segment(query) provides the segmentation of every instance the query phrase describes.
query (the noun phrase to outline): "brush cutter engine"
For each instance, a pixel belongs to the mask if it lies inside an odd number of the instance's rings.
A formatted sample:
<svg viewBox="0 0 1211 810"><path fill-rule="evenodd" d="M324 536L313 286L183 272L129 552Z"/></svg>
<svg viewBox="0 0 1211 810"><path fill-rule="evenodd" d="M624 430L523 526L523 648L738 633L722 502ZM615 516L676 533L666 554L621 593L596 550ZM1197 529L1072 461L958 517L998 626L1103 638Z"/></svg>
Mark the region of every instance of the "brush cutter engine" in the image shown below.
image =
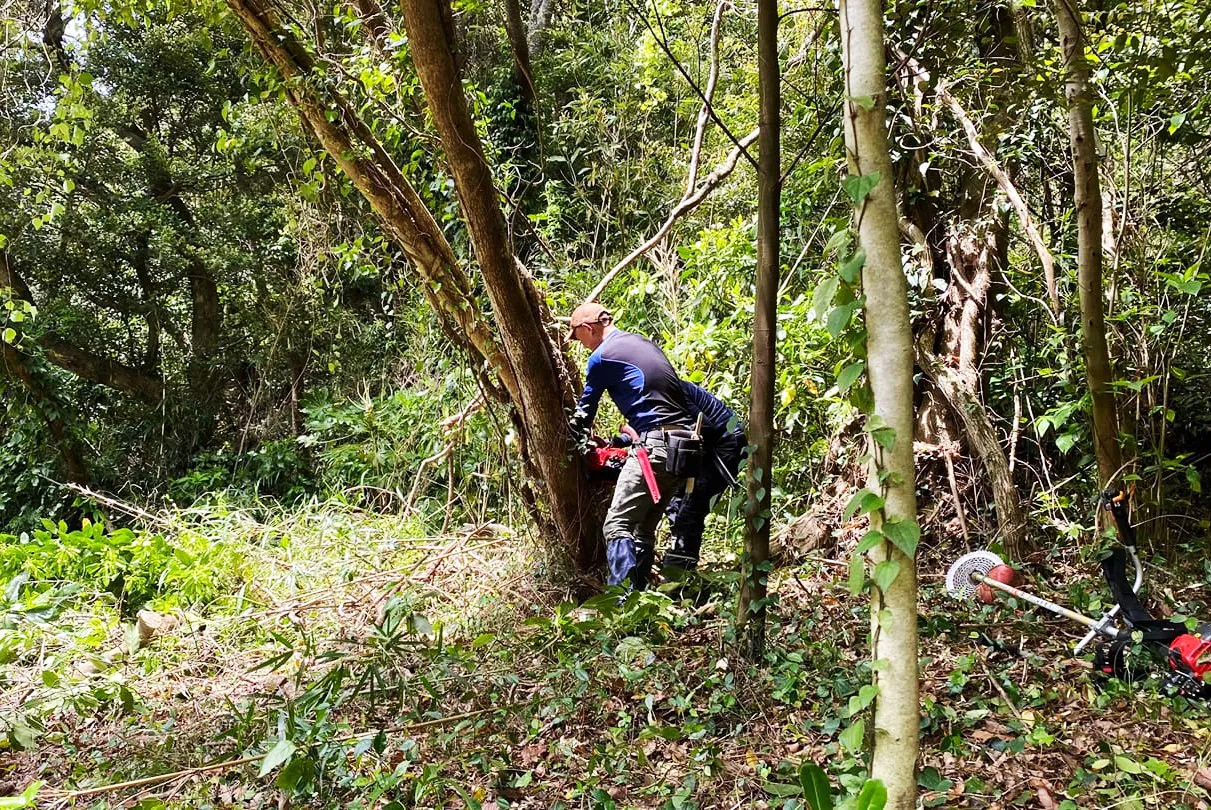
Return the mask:
<svg viewBox="0 0 1211 810"><path fill-rule="evenodd" d="M1171 671L1165 682L1165 686L1188 698L1206 700L1211 700L1211 687L1207 677L1211 670L1211 624L1201 624L1196 634L1187 633L1179 636L1172 641L1168 649L1168 661Z"/></svg>

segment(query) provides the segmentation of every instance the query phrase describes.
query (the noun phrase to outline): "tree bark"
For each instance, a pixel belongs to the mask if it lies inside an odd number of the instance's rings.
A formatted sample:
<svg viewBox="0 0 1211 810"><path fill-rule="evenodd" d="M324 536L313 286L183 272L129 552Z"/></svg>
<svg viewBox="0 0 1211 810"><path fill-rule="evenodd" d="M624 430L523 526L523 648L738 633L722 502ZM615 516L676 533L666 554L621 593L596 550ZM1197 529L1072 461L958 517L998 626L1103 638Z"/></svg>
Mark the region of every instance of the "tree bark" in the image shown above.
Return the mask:
<svg viewBox="0 0 1211 810"><path fill-rule="evenodd" d="M543 313L535 309L527 289L533 283L520 273L509 244L507 228L491 172L466 101L443 21L442 0L403 0L402 7L413 60L443 146L497 322L508 363L517 382L519 397L515 403L531 447L535 450L531 457L545 483L551 515L562 537L574 551L578 567L594 562L601 542L594 526L582 519L587 506L586 482L573 461L574 448L567 417L574 403L569 381L558 372L566 362L544 328Z"/></svg>
<svg viewBox="0 0 1211 810"><path fill-rule="evenodd" d="M514 60L514 75L525 114L533 116L536 110L536 92L531 64L530 51L526 28L521 9L520 0L504 0L505 26Z"/></svg>
<svg viewBox="0 0 1211 810"><path fill-rule="evenodd" d="M874 415L895 433L890 448L871 440L872 462L868 487L884 496L884 507L871 514L872 529L881 529L890 521L916 521L913 449L913 354L906 285L901 263L896 199L884 120L887 100L882 7L880 0L842 0L839 5L843 62L846 75L844 126L850 175L880 178L869 195L857 203L855 215L860 244L866 255L862 275L867 335L867 371L874 399ZM914 810L918 791L914 772L919 748L918 661L915 559L885 539L870 552L870 562L898 564L899 572L886 588L873 585L871 627L875 682L880 691L874 702L874 743L870 774L887 788L889 810Z"/></svg>
<svg viewBox="0 0 1211 810"><path fill-rule="evenodd" d="M774 437L775 355L780 258L780 76L778 52L778 19L777 0L758 0L758 31L759 131L757 267L753 330L749 432L751 448L748 467L744 564L737 621L749 659L759 662L764 654L767 583L770 549L771 479Z"/></svg>
<svg viewBox="0 0 1211 810"><path fill-rule="evenodd" d="M1082 344L1085 357L1087 382L1092 402L1092 427L1100 486L1108 486L1121 467L1116 404L1111 385L1113 377L1105 333L1103 292L1102 207L1088 65L1080 12L1075 0L1055 0L1055 9L1065 67L1065 93L1069 111L1069 135L1074 175L1074 191L1078 228L1078 282L1082 332Z"/></svg>

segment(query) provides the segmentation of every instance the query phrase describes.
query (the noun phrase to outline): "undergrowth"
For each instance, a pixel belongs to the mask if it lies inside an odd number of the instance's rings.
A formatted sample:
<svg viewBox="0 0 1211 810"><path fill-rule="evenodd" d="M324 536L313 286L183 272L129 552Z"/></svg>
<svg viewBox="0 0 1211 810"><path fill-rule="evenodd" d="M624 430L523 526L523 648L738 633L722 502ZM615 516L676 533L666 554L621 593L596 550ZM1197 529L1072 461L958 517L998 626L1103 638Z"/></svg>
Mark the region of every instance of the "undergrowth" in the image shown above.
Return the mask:
<svg viewBox="0 0 1211 810"><path fill-rule="evenodd" d="M820 764L840 807L857 807L867 777L871 703L867 605L850 595L826 561L777 572L767 656L756 664L736 657L731 627L736 583L727 566L707 566L702 577L622 600L612 592L577 607L536 581L532 538L493 524L433 537L420 517L405 519L329 502L277 513L216 503L159 515L147 530L51 526L5 549L0 730L8 752L0 776L11 794L35 785L28 799L8 798L9 805L165 808L292 807L339 808L804 808L804 768ZM1175 807L1205 802L1209 754L1205 708L1163 694L1155 679L1140 686L1098 682L1068 654L1073 628L1008 603L971 609L943 599L927 575L922 592L922 804L927 807ZM180 770L183 776L87 797L71 792ZM135 617L141 608L162 620L146 635ZM1088 577L1068 579L1088 586L1081 598L1091 605L1099 585ZM198 773L188 769L242 758L250 761ZM1185 591L1181 609L1203 608Z"/></svg>

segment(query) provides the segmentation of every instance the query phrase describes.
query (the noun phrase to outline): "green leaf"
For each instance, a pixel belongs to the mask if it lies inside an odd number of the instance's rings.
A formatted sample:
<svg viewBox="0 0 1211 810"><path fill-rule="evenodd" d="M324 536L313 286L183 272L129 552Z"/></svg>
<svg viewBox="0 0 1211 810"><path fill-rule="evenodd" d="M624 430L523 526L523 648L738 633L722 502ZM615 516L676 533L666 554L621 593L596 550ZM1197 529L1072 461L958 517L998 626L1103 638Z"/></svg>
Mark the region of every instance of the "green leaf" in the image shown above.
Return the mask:
<svg viewBox="0 0 1211 810"><path fill-rule="evenodd" d="M1115 765L1118 770L1124 772L1131 774L1140 774L1143 770L1142 766L1134 760L1128 757L1121 755L1116 755L1114 758Z"/></svg>
<svg viewBox="0 0 1211 810"><path fill-rule="evenodd" d="M811 810L833 810L833 804L830 787L826 774L816 763L806 762L799 767L799 779L803 794Z"/></svg>
<svg viewBox="0 0 1211 810"><path fill-rule="evenodd" d="M850 697L847 706L849 716L853 716L870 705L879 694L879 687L873 684L865 684L860 689L858 694Z"/></svg>
<svg viewBox="0 0 1211 810"><path fill-rule="evenodd" d="M857 279L865 263L866 255L863 249L860 247L854 253L840 263L839 272L841 279L850 284L854 283Z"/></svg>
<svg viewBox="0 0 1211 810"><path fill-rule="evenodd" d="M855 205L860 204L877 186L881 179L881 172L873 172L869 174L859 176L851 175L842 180L842 187Z"/></svg>
<svg viewBox="0 0 1211 810"><path fill-rule="evenodd" d="M865 734L865 724L863 719L858 719L842 732L838 738L842 746L847 750L853 753L860 751L864 742Z"/></svg>
<svg viewBox="0 0 1211 810"><path fill-rule="evenodd" d="M3 330L3 339L4 343L13 344L16 342L17 333L12 327L8 327Z"/></svg>
<svg viewBox="0 0 1211 810"><path fill-rule="evenodd" d="M856 307L856 303L852 303L846 305L833 308L829 313L827 317L826 328L832 338L836 339L848 324Z"/></svg>
<svg viewBox="0 0 1211 810"><path fill-rule="evenodd" d="M865 581L865 566L863 557L859 554L855 554L851 557L848 584L848 588L851 594L855 596L860 593Z"/></svg>
<svg viewBox="0 0 1211 810"><path fill-rule="evenodd" d="M843 513L843 520L847 521L856 515L864 515L882 508L884 504L884 498L864 487L853 495L848 502Z"/></svg>
<svg viewBox="0 0 1211 810"><path fill-rule="evenodd" d="M839 393L844 393L849 389L865 370L865 363L861 359L848 365L838 374L836 383Z"/></svg>
<svg viewBox="0 0 1211 810"><path fill-rule="evenodd" d="M855 105L867 111L872 111L875 107L875 101L872 96L866 95L868 96L851 96L849 100Z"/></svg>
<svg viewBox="0 0 1211 810"><path fill-rule="evenodd" d="M801 796L801 788L797 785L790 785L766 781L762 785L763 790L772 795L782 797Z"/></svg>
<svg viewBox="0 0 1211 810"><path fill-rule="evenodd" d="M887 801L887 794L886 789L881 781L876 779L869 779L864 784L859 794L856 806L857 810L883 810Z"/></svg>
<svg viewBox="0 0 1211 810"><path fill-rule="evenodd" d="M920 537L920 528L914 520L890 520L883 523L882 530L895 545L909 558L915 557Z"/></svg>
<svg viewBox="0 0 1211 810"><path fill-rule="evenodd" d="M874 580L881 591L886 591L895 580L899 574L902 566L898 560L885 560L878 563L875 568L874 575Z"/></svg>
<svg viewBox="0 0 1211 810"><path fill-rule="evenodd" d="M1186 120L1187 114L1183 112L1184 113L1178 113L1171 116L1168 131L1170 135L1174 134L1183 124Z"/></svg>
<svg viewBox="0 0 1211 810"><path fill-rule="evenodd" d="M38 781L34 781L28 785L24 791L19 795L0 798L0 810L15 810L18 808L30 808L34 807L34 798L44 782Z"/></svg>
<svg viewBox="0 0 1211 810"><path fill-rule="evenodd" d="M824 321L825 315L831 305L839 284L839 279L834 276L828 276L814 290L812 310L814 319L819 322Z"/></svg>
<svg viewBox="0 0 1211 810"><path fill-rule="evenodd" d="M830 237L824 247L823 252L827 254L833 251L840 251L848 247L852 242L852 235L848 228L834 232Z"/></svg>
<svg viewBox="0 0 1211 810"><path fill-rule="evenodd" d="M258 777L262 778L284 763L288 762L296 750L295 744L286 738L281 738L264 758Z"/></svg>
<svg viewBox="0 0 1211 810"><path fill-rule="evenodd" d="M881 542L886 539L885 535L878 529L871 529L861 538L854 551L854 555L861 555L867 553Z"/></svg>
<svg viewBox="0 0 1211 810"><path fill-rule="evenodd" d="M894 615L891 610L886 608L879 611L877 615L877 620L880 628L885 630L892 629L894 622Z"/></svg>

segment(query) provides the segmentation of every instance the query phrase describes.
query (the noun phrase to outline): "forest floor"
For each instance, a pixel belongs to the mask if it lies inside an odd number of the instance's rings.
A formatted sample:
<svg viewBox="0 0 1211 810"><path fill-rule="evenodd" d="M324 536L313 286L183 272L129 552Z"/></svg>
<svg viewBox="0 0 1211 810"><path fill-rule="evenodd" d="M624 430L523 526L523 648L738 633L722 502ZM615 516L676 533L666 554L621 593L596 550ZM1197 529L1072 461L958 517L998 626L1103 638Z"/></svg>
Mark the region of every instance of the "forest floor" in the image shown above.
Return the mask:
<svg viewBox="0 0 1211 810"><path fill-rule="evenodd" d="M847 592L844 563L818 559L775 572L767 655L758 667L736 657L730 629L736 581L720 558L685 599L645 593L617 607L611 597L575 607L551 596L527 551L530 542L494 525L421 540L403 540L411 526L346 510L335 517L318 511L272 532L245 532L240 591L195 612L160 604L162 618L138 640L138 628L109 596L65 597L41 613L7 594L8 662L0 681L0 716L9 734L0 761L0 797L37 785L30 807L243 808L802 808L797 767L810 759L825 768L841 801L853 796L865 777L868 700L867 600ZM980 607L953 602L942 593L940 572L947 566L922 544L921 800L925 807L1207 808L1211 776L1209 709L1160 693L1157 683L1095 685L1087 662L1070 658L1077 626L1006 604ZM1054 558L1033 585L1062 603L1093 609L1100 583ZM1169 605L1199 607L1180 582L1155 582ZM181 771L167 780L90 793L90 789ZM241 759L246 762L203 770L190 769Z"/></svg>

